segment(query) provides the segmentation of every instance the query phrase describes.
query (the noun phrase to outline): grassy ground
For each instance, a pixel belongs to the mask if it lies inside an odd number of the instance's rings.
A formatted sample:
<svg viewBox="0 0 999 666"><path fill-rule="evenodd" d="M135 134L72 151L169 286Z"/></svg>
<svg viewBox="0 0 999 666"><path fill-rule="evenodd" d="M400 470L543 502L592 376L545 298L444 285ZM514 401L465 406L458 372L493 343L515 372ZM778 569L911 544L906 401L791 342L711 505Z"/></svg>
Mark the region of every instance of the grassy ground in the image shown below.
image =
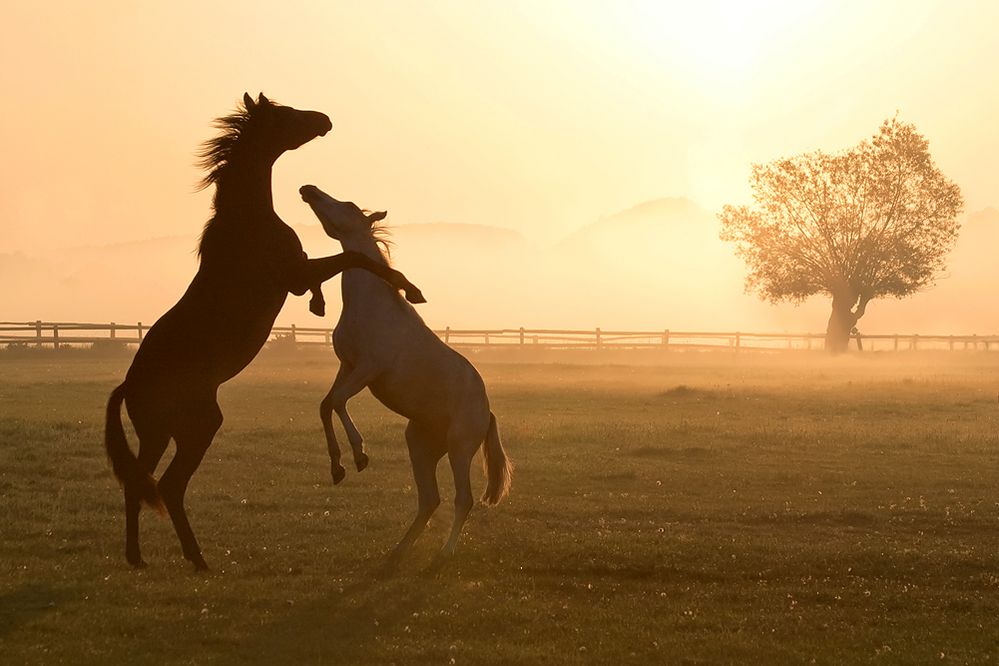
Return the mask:
<svg viewBox="0 0 999 666"><path fill-rule="evenodd" d="M372 467L332 487L316 406L334 372L326 354L265 355L221 392L226 422L188 492L188 509L213 573L197 576L183 559L168 520L143 513L144 572L124 565L122 499L103 456L101 415L107 394L125 373L128 357L49 352L0 355L0 662L7 663L539 663L929 663L990 663L999 659L999 358L986 354L871 355L835 362L816 356L675 354L661 367L481 364L507 448L518 464L512 496L495 510L475 509L456 557L437 578L424 571L450 526L450 471L439 468L445 504L398 577L378 581L371 572L405 528L416 508L403 434L404 423L365 395L352 402L355 420L367 437Z"/></svg>

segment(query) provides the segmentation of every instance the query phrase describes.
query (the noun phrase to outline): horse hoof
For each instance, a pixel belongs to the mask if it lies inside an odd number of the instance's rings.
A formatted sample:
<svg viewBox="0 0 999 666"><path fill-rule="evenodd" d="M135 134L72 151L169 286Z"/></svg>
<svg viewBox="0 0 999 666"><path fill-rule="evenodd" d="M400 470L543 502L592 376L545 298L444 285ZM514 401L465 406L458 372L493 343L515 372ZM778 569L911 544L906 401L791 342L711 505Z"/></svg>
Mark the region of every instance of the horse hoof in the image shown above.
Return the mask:
<svg viewBox="0 0 999 666"><path fill-rule="evenodd" d="M341 465L331 465L331 474L334 486L343 481L345 477L345 468Z"/></svg>
<svg viewBox="0 0 999 666"><path fill-rule="evenodd" d="M209 571L209 567L200 552L199 554L185 558L193 563L196 572L205 572Z"/></svg>
<svg viewBox="0 0 999 666"><path fill-rule="evenodd" d="M363 471L367 467L369 462L369 458L367 454L363 453L360 453L355 456L355 464L358 472Z"/></svg>
<svg viewBox="0 0 999 666"><path fill-rule="evenodd" d="M143 569L147 568L147 564L141 557L135 558L128 557L127 560L130 565L135 569Z"/></svg>

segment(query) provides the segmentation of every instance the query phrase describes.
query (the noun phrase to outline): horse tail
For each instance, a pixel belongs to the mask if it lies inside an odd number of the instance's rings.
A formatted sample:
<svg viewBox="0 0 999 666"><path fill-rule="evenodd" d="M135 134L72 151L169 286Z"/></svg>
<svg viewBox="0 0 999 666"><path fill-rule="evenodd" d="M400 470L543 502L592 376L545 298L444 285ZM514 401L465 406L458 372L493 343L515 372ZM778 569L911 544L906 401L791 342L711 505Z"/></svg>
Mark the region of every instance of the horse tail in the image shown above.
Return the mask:
<svg viewBox="0 0 999 666"><path fill-rule="evenodd" d="M123 383L112 391L106 408L105 449L115 476L122 485L126 493L137 493L141 501L163 513L165 509L152 475L141 470L136 457L129 447L121 420L121 406L124 400L125 384Z"/></svg>
<svg viewBox="0 0 999 666"><path fill-rule="evenodd" d="M512 479L513 465L501 443L497 427L496 416L490 412L490 421L483 451L483 465L487 478L487 486L481 498L482 503L491 506L497 504L508 494Z"/></svg>

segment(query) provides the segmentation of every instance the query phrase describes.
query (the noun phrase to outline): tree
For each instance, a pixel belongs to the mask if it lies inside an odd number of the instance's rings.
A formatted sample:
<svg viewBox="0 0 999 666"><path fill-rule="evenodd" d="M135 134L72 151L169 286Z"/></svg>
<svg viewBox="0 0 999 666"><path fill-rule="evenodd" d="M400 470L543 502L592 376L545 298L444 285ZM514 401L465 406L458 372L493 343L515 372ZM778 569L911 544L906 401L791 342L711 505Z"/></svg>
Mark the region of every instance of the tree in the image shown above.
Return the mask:
<svg viewBox="0 0 999 666"><path fill-rule="evenodd" d="M752 167L751 184L755 203L751 206L725 206L719 216L722 223L721 239L735 242L738 253L747 263L746 289L772 302L800 302L814 294L825 293L832 298L832 313L827 324L826 349L836 354L847 350L851 332L872 299L887 297L901 298L932 285L945 266L944 259L956 240L963 203L959 187L938 171L928 151L928 142L913 125L894 118L883 122L877 135L837 155L817 151Z"/></svg>

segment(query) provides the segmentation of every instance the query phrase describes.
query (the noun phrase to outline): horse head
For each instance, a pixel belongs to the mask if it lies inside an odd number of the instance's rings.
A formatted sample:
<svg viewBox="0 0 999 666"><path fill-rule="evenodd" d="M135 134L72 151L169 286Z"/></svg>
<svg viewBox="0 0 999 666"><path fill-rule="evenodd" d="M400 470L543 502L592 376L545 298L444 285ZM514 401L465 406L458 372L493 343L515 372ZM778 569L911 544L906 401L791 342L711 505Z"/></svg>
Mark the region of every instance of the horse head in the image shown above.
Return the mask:
<svg viewBox="0 0 999 666"><path fill-rule="evenodd" d="M335 240L342 241L362 234L371 236L373 224L387 217L387 212L366 212L352 202L337 200L313 185L305 185L300 188L302 199L310 206L320 222L326 234Z"/></svg>
<svg viewBox="0 0 999 666"><path fill-rule="evenodd" d="M243 101L246 111L247 125L252 126L256 137L272 152L278 155L288 150L293 150L310 141L326 134L332 129L332 124L328 116L320 112L296 109L275 103L261 93L255 102L248 94L244 92Z"/></svg>
<svg viewBox="0 0 999 666"><path fill-rule="evenodd" d="M320 112L300 110L274 103L261 93L255 102L249 95L244 93L243 106L230 115L216 119L215 126L221 130L220 134L204 144L199 154L201 166L208 172L199 184L201 188L222 183L228 174L250 166L270 165L285 151L295 149L317 137L323 136L333 128L328 116Z"/></svg>

